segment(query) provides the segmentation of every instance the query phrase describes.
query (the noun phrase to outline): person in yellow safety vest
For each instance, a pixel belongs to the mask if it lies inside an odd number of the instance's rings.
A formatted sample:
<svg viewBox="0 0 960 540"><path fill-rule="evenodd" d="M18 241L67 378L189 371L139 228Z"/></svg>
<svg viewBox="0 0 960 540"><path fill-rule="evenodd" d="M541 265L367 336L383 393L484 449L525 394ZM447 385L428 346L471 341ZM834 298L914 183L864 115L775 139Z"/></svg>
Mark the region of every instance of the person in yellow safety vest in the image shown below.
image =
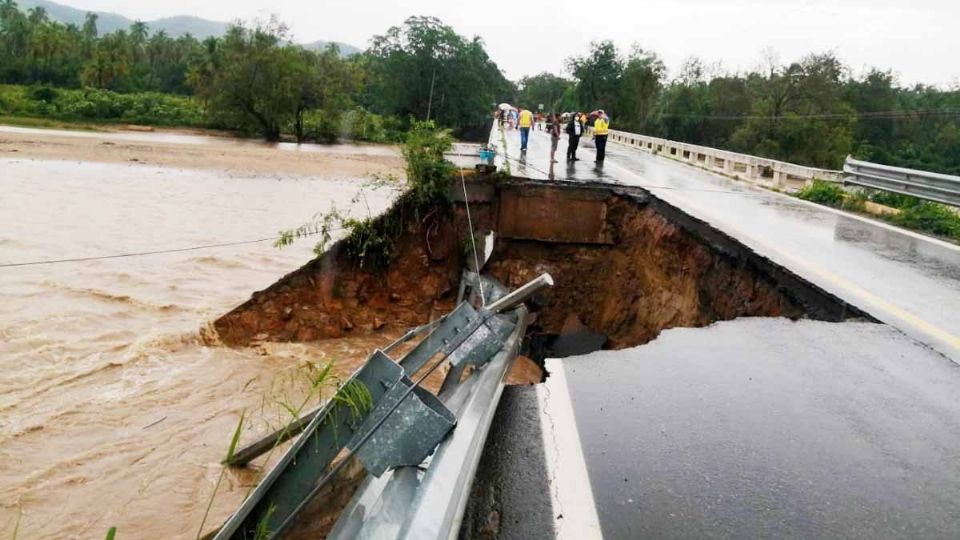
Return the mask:
<svg viewBox="0 0 960 540"><path fill-rule="evenodd" d="M596 150L596 163L603 163L605 156L605 150L609 129L609 118L603 110L598 110L599 115L594 124L593 128Z"/></svg>
<svg viewBox="0 0 960 540"><path fill-rule="evenodd" d="M527 150L530 130L533 122L533 116L532 112L526 109L521 109L518 123L520 128L521 148L522 152Z"/></svg>

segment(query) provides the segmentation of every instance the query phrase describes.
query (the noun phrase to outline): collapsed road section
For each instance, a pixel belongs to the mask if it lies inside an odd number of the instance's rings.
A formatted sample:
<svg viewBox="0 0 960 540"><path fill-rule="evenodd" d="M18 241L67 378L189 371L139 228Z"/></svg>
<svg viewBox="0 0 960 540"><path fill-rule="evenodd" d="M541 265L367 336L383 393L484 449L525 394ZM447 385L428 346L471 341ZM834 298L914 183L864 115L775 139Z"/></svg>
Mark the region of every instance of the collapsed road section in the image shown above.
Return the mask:
<svg viewBox="0 0 960 540"><path fill-rule="evenodd" d="M642 345L672 327L700 327L742 317L777 317L838 322L852 319L873 323L868 315L749 250L740 243L640 189L597 185L543 183L479 174L451 194L454 203L444 210L421 215L397 205L372 224L391 244L378 265L359 264L348 238L214 322L221 340L235 346L264 341L308 341L411 327L431 330L399 363L379 351L354 377L370 390L369 414L353 421L334 415L334 436L323 430L337 405L329 405L254 447L269 449L305 431L219 534L224 538L304 530L323 535L330 533L330 505L342 507L344 496L330 491L325 483L357 456L368 473L331 534L341 538L392 531L398 537L450 536L460 530L469 492L504 378L518 351L543 367L545 359ZM498 340L473 338L473 319L490 322L498 298L513 288L522 294L525 307L500 331L488 326L487 338L499 334ZM398 403L411 396L440 426L434 431L408 414L390 437L374 433L397 411ZM435 364L446 377L438 400L411 381L438 351L451 360ZM459 390L474 370L494 379L473 386L490 385L483 405ZM468 344L486 351L471 370L457 360L457 346ZM487 258L470 265L469 246L480 243ZM418 449L397 459L395 448L409 445L412 435ZM343 484L356 490L364 471L353 467L359 478ZM242 451L244 465L260 453ZM495 377L489 367L492 358L500 358ZM328 527L311 527L311 521L322 519ZM322 441L323 452L317 458L315 439ZM462 310L480 310L459 321ZM314 500L321 493L331 494L327 501ZM467 412L472 403L485 413ZM365 457L357 448L368 443ZM552 288L530 287L549 282Z"/></svg>
<svg viewBox="0 0 960 540"><path fill-rule="evenodd" d="M496 238L486 271L509 287L517 287L546 271L554 277L557 286L532 298L532 306L536 319L529 329L535 346L550 348L564 327L579 326L597 335L598 348L621 348L646 343L664 329L681 326L700 326L744 316L766 316L841 321L852 318L873 321L869 315L802 279L786 269L758 255L734 239L640 189L605 185L563 184L480 177L466 183L473 223L479 237L491 230ZM267 288L214 322L221 340L232 345L244 345L257 341L308 341L378 331L388 327L404 329L425 323L454 308L470 234L462 194L453 193L456 202L446 214L408 219L396 227L394 254L386 268L359 268L340 241L321 256Z"/></svg>

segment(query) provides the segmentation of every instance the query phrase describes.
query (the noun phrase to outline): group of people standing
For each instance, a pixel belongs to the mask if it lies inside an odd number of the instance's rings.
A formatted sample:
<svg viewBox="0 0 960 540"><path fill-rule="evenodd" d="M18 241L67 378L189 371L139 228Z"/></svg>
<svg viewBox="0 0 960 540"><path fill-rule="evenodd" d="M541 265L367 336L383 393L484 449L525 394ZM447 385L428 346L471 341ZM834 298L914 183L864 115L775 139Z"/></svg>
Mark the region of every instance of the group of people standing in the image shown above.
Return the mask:
<svg viewBox="0 0 960 540"><path fill-rule="evenodd" d="M580 139L586 131L587 126L592 124L594 141L596 148L596 163L602 164L604 160L606 144L609 131L609 117L602 109L589 114L578 112L560 114L552 113L546 116L546 129L551 138L551 162L556 163L555 155L561 135L561 129L568 135L568 143L566 159L568 163L579 161L576 155ZM530 110L521 108L516 114L515 120L506 120L520 127L521 152L525 152L528 146L530 130L536 125L543 121L543 115L535 115ZM498 118L503 126L505 114L501 114ZM501 113L510 113L510 111L501 111Z"/></svg>

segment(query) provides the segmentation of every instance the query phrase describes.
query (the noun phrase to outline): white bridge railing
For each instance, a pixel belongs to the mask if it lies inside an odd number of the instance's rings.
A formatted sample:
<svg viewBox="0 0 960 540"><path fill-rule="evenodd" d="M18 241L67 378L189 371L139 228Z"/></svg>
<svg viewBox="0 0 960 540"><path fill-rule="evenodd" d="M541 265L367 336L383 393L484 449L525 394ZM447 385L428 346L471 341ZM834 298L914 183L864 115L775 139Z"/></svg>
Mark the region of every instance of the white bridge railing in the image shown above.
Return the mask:
<svg viewBox="0 0 960 540"><path fill-rule="evenodd" d="M839 171L802 166L781 161L664 139L615 130L610 130L608 140L620 144L629 146L677 160L697 167L769 188L790 191L799 189L815 179L839 183L843 183L843 172Z"/></svg>

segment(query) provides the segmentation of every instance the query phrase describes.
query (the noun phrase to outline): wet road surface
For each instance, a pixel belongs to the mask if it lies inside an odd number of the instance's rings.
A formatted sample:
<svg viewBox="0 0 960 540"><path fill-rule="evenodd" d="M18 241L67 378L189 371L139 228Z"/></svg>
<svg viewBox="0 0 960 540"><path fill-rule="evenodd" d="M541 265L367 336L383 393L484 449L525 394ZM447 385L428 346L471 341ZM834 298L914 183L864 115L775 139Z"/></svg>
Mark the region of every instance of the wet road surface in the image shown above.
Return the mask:
<svg viewBox="0 0 960 540"><path fill-rule="evenodd" d="M895 537L947 538L960 534L960 462L955 451L960 440L960 369L952 362L887 325L751 318L719 323L708 328L667 330L647 346L565 359L563 365L600 523L605 538L800 537L890 538Z"/></svg>
<svg viewBox="0 0 960 540"><path fill-rule="evenodd" d="M550 140L544 132L533 132L525 156L519 150L519 132L507 130L508 159L512 175L572 182L607 182L644 187L667 202L733 236L752 249L827 290L960 362L960 247L868 219L847 214L716 175L661 157L652 156L636 149L611 143L607 147L607 158L602 166L594 165L594 151L583 138L578 155L582 160L572 165L565 163L566 141L561 139L557 153L559 162L551 166L549 158ZM490 141L497 142L499 138L495 130Z"/></svg>
<svg viewBox="0 0 960 540"><path fill-rule="evenodd" d="M545 495L554 510L554 530L543 537L593 538L601 535L565 534L571 523L601 526L603 538L704 537L956 538L960 532L960 365L960 249L955 245L771 192L611 142L605 165L595 166L593 150L582 143L577 164L565 164L565 136L557 151L560 163L550 164L547 135L534 131L526 154L519 153L519 133L506 132L507 158L512 175L561 182L604 182L644 187L661 199L727 233L764 256L875 316L885 324L746 318L702 328L675 328L641 347L546 362L551 376L537 391L551 398L539 404L538 428L542 430L551 488Z"/></svg>

